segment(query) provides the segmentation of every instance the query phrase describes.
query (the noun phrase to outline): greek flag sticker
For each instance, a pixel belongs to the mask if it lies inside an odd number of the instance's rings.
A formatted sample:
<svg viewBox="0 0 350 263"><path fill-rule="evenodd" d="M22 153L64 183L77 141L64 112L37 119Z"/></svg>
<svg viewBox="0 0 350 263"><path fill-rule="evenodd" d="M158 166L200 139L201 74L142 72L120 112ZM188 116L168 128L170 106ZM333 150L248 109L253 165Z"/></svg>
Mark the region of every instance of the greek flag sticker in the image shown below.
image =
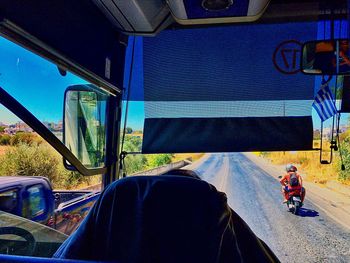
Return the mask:
<svg viewBox="0 0 350 263"><path fill-rule="evenodd" d="M329 87L327 82L327 83L323 84L318 92L312 105L319 115L322 122L328 119L336 114L337 112L333 94Z"/></svg>

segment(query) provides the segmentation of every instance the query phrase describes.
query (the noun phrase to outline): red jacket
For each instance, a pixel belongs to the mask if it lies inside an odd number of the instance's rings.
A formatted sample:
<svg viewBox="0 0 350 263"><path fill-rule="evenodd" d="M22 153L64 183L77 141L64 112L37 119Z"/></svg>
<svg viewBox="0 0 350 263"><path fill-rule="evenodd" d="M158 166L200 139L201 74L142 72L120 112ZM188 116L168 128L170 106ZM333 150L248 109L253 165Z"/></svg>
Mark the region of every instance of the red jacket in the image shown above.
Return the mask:
<svg viewBox="0 0 350 263"><path fill-rule="evenodd" d="M302 186L302 178L298 173L294 172L288 172L288 173L284 175L280 181L280 182L282 186L286 186L287 185L289 189L300 189ZM297 186L292 186L289 184L290 180L291 173L292 174L295 173L298 179L299 185Z"/></svg>

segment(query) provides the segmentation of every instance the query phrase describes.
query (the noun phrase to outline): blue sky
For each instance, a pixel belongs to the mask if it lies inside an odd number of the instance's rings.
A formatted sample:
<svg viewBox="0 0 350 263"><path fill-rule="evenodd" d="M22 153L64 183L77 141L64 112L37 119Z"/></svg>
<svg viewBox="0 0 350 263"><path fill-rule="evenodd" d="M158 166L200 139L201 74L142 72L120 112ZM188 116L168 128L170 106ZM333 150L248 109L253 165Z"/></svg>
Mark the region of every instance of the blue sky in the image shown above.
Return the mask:
<svg viewBox="0 0 350 263"><path fill-rule="evenodd" d="M69 73L65 78L60 75L55 65L41 58L3 38L0 38L0 86L27 108L41 121L57 121L62 119L63 107L63 102L64 92L67 87L74 84L88 83L75 75ZM13 117L8 115L1 106L0 111L2 122L13 120Z"/></svg>
<svg viewBox="0 0 350 263"><path fill-rule="evenodd" d="M60 75L55 65L48 61L7 40L7 39L0 37L0 86L28 109L41 121L57 122L62 119L63 113L64 90L70 85L87 83L86 81L74 75L69 73L64 77ZM129 107L129 115L128 126L132 127L136 130L142 129L144 116L144 111L143 102L130 102ZM0 122L7 124L12 124L19 121L17 117L0 104Z"/></svg>
<svg viewBox="0 0 350 263"><path fill-rule="evenodd" d="M0 103L0 122L1 122L8 125L9 124L13 124L19 121L19 118L2 105Z"/></svg>

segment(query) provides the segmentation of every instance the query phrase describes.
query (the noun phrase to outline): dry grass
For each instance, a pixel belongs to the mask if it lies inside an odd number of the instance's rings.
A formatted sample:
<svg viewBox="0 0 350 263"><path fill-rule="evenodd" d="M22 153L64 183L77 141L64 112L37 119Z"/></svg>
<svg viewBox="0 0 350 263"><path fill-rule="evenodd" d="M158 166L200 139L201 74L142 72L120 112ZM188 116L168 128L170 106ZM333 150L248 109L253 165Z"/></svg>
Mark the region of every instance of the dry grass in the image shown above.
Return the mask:
<svg viewBox="0 0 350 263"><path fill-rule="evenodd" d="M199 159L204 156L204 153L188 153L184 154L174 154L174 157L172 158L172 162L175 162L183 160L188 158L192 158L192 161L195 161Z"/></svg>
<svg viewBox="0 0 350 263"><path fill-rule="evenodd" d="M307 181L322 184L326 183L330 180L337 180L338 176L338 162L335 160L332 164L326 165L320 165L319 152L317 151L302 151L300 152L276 152L268 153L268 157L274 164L283 165L290 163L297 165L299 172L304 175L303 178Z"/></svg>
<svg viewBox="0 0 350 263"><path fill-rule="evenodd" d="M82 189L82 190L90 186L99 185L97 184L101 185L102 183L102 175L93 175L95 176L91 176L89 182L84 182L79 184L76 188L76 190L78 190Z"/></svg>
<svg viewBox="0 0 350 263"><path fill-rule="evenodd" d="M143 136L143 133L138 132L134 132L130 134L125 134L126 137L140 137L142 140Z"/></svg>
<svg viewBox="0 0 350 263"><path fill-rule="evenodd" d="M4 155L5 154L7 150L11 148L11 146L0 146L0 156Z"/></svg>

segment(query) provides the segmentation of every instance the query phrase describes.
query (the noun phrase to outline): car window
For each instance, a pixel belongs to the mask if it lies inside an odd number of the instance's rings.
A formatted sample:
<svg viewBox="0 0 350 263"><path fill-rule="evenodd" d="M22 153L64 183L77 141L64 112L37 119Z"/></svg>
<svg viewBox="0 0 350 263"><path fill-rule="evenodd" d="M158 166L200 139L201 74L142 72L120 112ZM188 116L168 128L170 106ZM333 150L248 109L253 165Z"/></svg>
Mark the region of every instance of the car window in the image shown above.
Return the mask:
<svg viewBox="0 0 350 263"><path fill-rule="evenodd" d="M45 196L43 188L41 185L34 185L36 186L32 186L27 189L29 196L28 195L29 205L29 216L30 218L34 218L43 214L44 214L46 206L45 201Z"/></svg>
<svg viewBox="0 0 350 263"><path fill-rule="evenodd" d="M13 213L14 213L17 206L17 189L12 189L0 193L0 209L6 212Z"/></svg>

